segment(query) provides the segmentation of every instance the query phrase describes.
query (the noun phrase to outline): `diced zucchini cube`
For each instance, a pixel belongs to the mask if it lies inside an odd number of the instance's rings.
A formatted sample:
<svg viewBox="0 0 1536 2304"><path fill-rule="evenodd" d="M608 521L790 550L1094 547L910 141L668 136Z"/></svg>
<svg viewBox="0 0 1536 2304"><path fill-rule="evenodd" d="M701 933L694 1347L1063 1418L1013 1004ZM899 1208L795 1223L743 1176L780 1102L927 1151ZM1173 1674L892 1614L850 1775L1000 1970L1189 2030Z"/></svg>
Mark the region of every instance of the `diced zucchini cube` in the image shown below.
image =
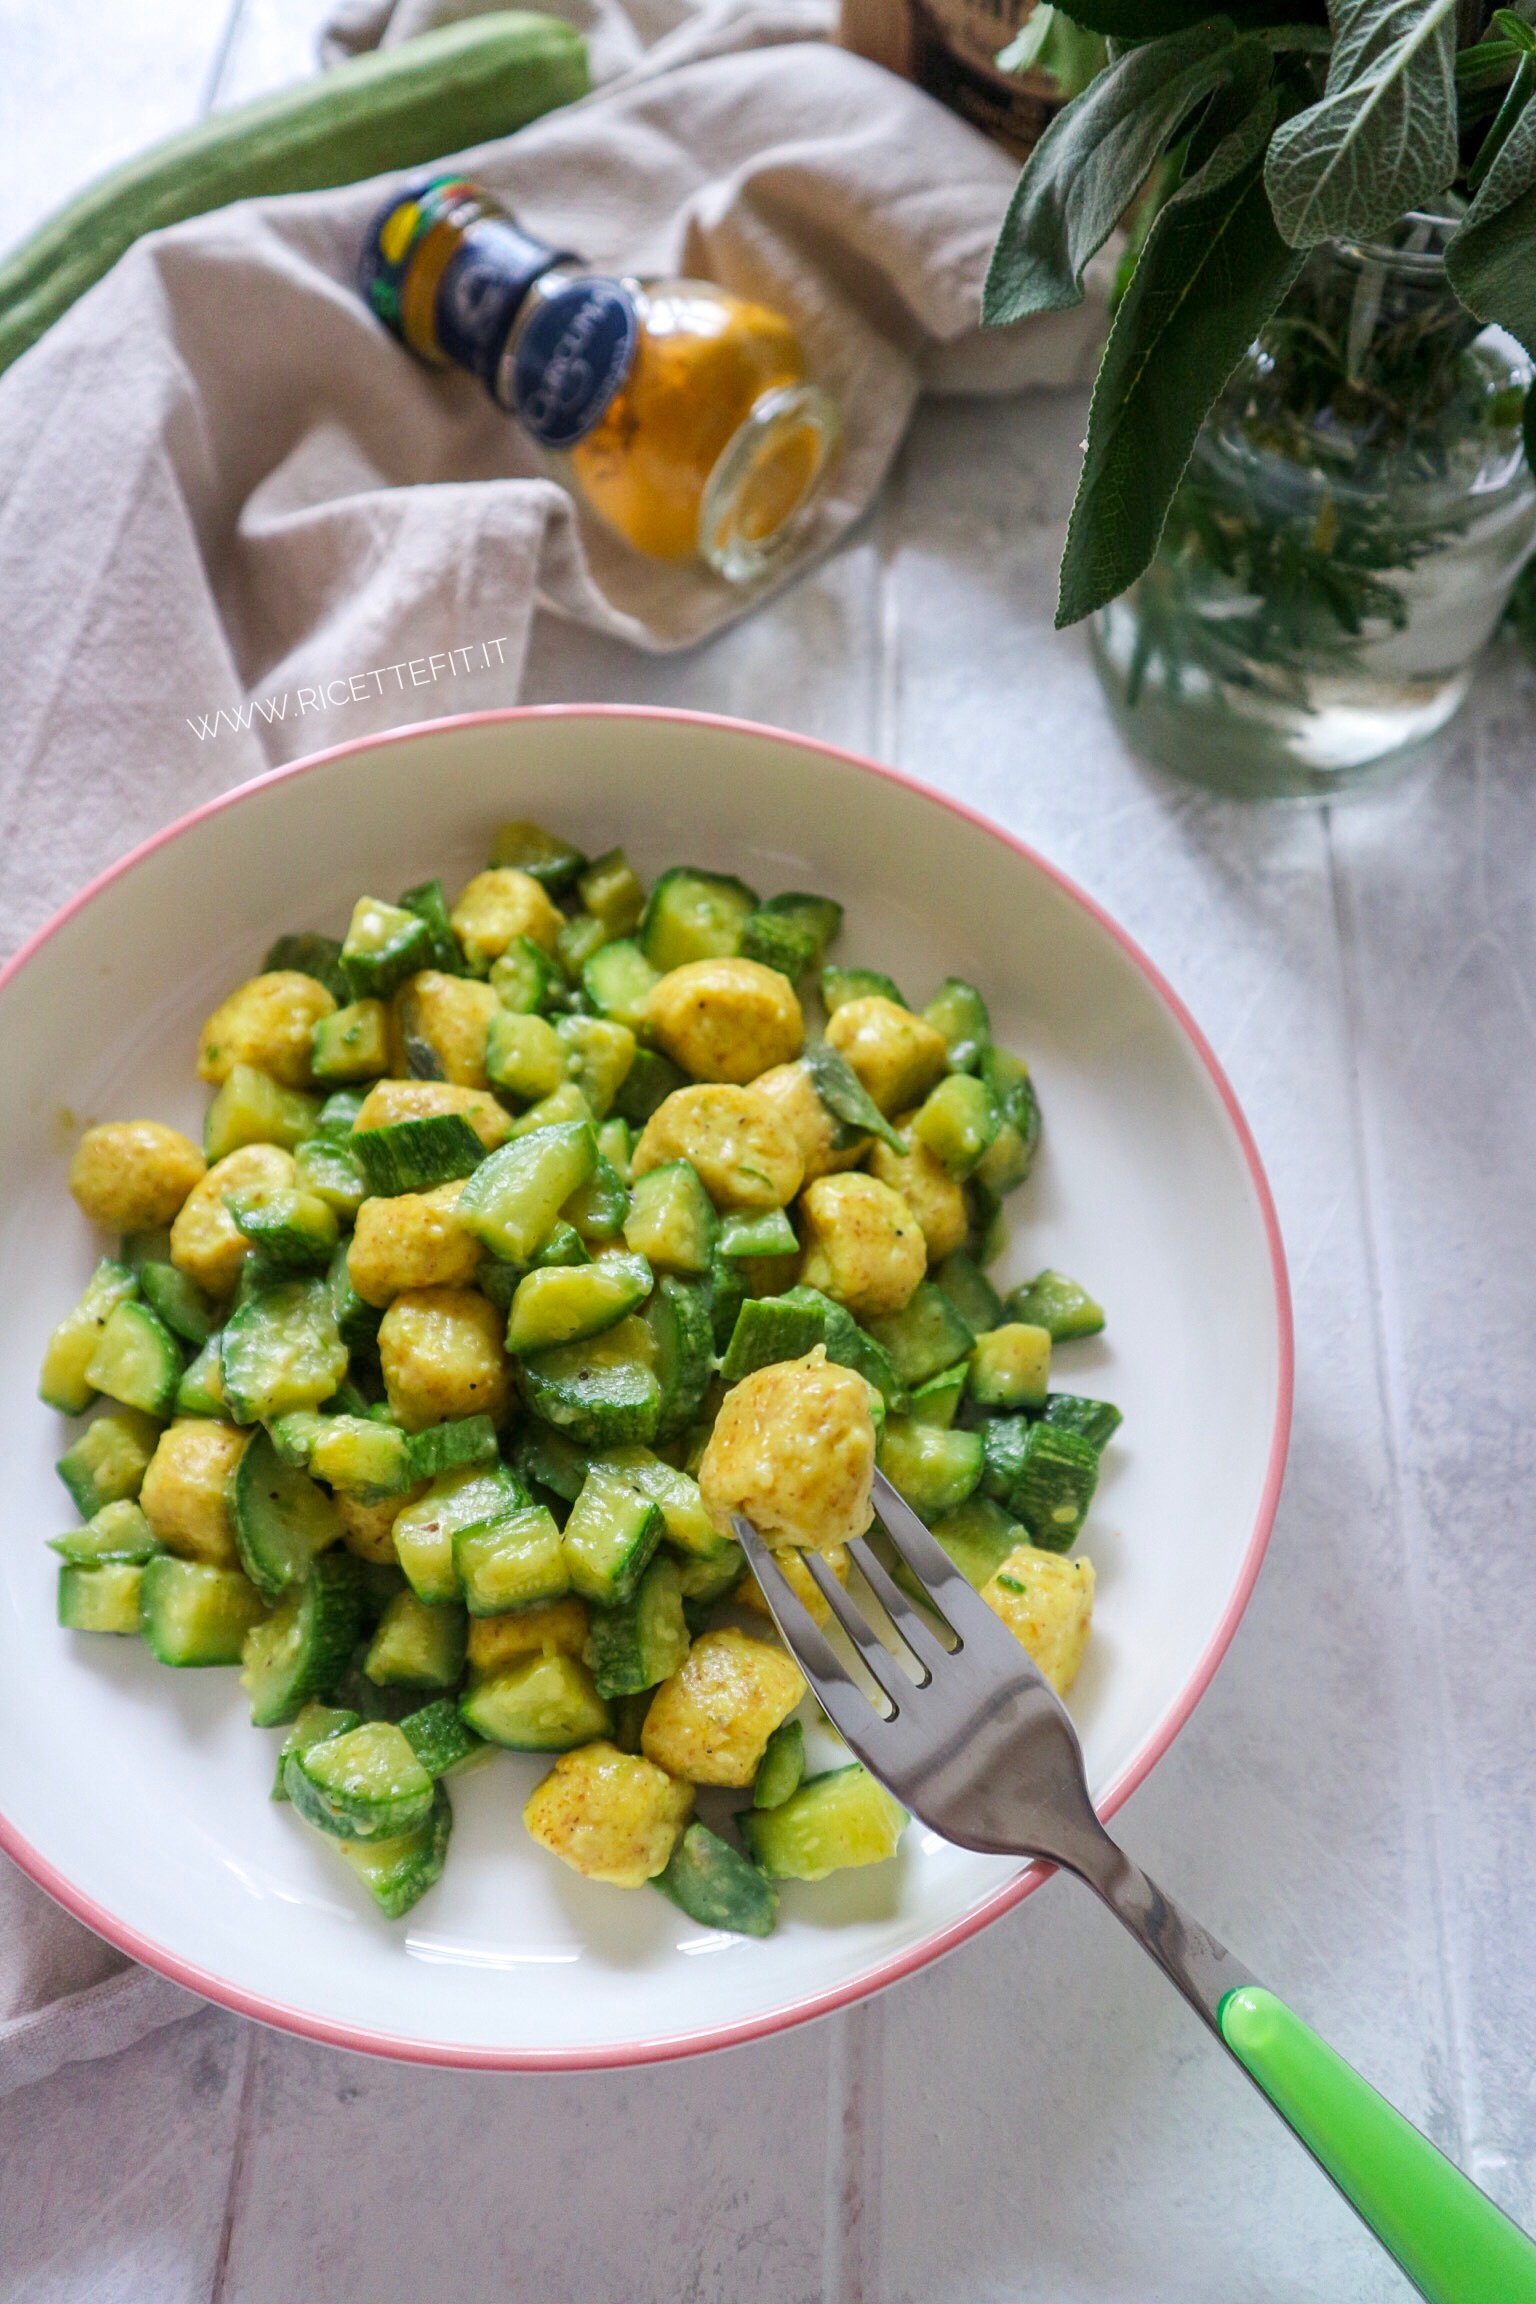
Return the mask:
<svg viewBox="0 0 1536 2304"><path fill-rule="evenodd" d="M488 1416L475 1415L443 1421L409 1436L409 1480L434 1479L444 1473L464 1467L495 1462L497 1455L496 1427Z"/></svg>
<svg viewBox="0 0 1536 2304"><path fill-rule="evenodd" d="M416 913L365 895L356 903L339 961L348 988L355 1002L370 998L386 1001L410 975L432 964L432 936L429 924Z"/></svg>
<svg viewBox="0 0 1536 2304"><path fill-rule="evenodd" d="M568 1073L582 1092L596 1119L605 1119L631 1067L636 1051L636 1035L626 1024L598 1016L569 1015L561 1018L555 1028L566 1058Z"/></svg>
<svg viewBox="0 0 1536 2304"><path fill-rule="evenodd" d="M823 1003L829 1017L840 1007L859 999L882 997L904 1008L907 1004L891 977L876 970L827 966L821 971L820 986Z"/></svg>
<svg viewBox="0 0 1536 2304"><path fill-rule="evenodd" d="M262 1728L292 1721L309 1701L334 1686L357 1642L363 1625L365 1589L364 1564L349 1553L332 1551L317 1557L303 1583L294 1588L271 1615L251 1628L240 1652L242 1685L250 1699L252 1724ZM166 1563L154 1561L145 1576L158 1577ZM150 1611L146 1595L146 1632L149 1628Z"/></svg>
<svg viewBox="0 0 1536 2304"><path fill-rule="evenodd" d="M140 1505L130 1498L103 1505L85 1526L49 1540L50 1546L68 1566L91 1567L111 1560L142 1565L163 1549Z"/></svg>
<svg viewBox="0 0 1536 2304"><path fill-rule="evenodd" d="M568 982L573 985L579 983L586 965L607 939L607 930L601 919L590 913L580 912L565 921L559 930L556 941L556 953Z"/></svg>
<svg viewBox="0 0 1536 2304"><path fill-rule="evenodd" d="M425 1823L433 1807L433 1781L397 1724L376 1720L291 1753L284 1764L284 1788L298 1813L323 1832L342 1839L392 1839Z"/></svg>
<svg viewBox="0 0 1536 2304"><path fill-rule="evenodd" d="M343 1524L334 1502L302 1466L282 1461L270 1433L258 1432L240 1457L227 1488L228 1508L243 1569L266 1598L274 1601L307 1576L312 1562L340 1538Z"/></svg>
<svg viewBox="0 0 1536 2304"><path fill-rule="evenodd" d="M535 879L554 895L569 888L586 866L586 858L578 848L530 821L518 820L502 824L493 835L488 861L490 869L515 868Z"/></svg>
<svg viewBox="0 0 1536 2304"><path fill-rule="evenodd" d="M998 1502L978 1489L962 1503L931 1523L931 1532L967 1578L978 1590L988 1581L1006 1555L1020 1539L1020 1528Z"/></svg>
<svg viewBox="0 0 1536 2304"><path fill-rule="evenodd" d="M430 957L427 965L433 970L457 976L464 968L464 956L451 922L448 906L441 881L434 879L405 890L399 898L400 908L415 914L427 926L431 941Z"/></svg>
<svg viewBox="0 0 1536 2304"><path fill-rule="evenodd" d="M141 1589L144 1565L124 1560L107 1560L94 1565L61 1565L58 1573L57 1618L61 1627L74 1631L134 1636L141 1630Z"/></svg>
<svg viewBox="0 0 1536 2304"><path fill-rule="evenodd" d="M624 1224L624 1236L629 1247L646 1258L657 1271L696 1276L710 1271L719 1225L718 1217L695 1168L684 1159L657 1166L635 1180L632 1187L630 1208Z"/></svg>
<svg viewBox="0 0 1536 2304"><path fill-rule="evenodd" d="M453 1556L456 1573L471 1616L491 1616L528 1607L563 1596L571 1582L559 1528L546 1507L532 1503L499 1517L454 1532Z"/></svg>
<svg viewBox="0 0 1536 2304"><path fill-rule="evenodd" d="M924 1280L919 1285L900 1312L867 1321L868 1332L889 1352L903 1386L916 1387L970 1355L975 1338L948 1295L934 1283Z"/></svg>
<svg viewBox="0 0 1536 2304"><path fill-rule="evenodd" d="M484 1143L469 1119L462 1112L441 1112L354 1131L348 1142L373 1196L388 1197L421 1193L464 1177L472 1177L486 1159Z"/></svg>
<svg viewBox="0 0 1536 2304"><path fill-rule="evenodd" d="M483 1742L465 1724L454 1701L439 1699L402 1718L399 1725L420 1762L435 1780L463 1765L485 1749Z"/></svg>
<svg viewBox="0 0 1536 2304"><path fill-rule="evenodd" d="M795 985L817 958L818 939L809 929L785 915L760 907L743 924L740 947L741 956L774 969Z"/></svg>
<svg viewBox="0 0 1536 2304"><path fill-rule="evenodd" d="M513 1512L527 1501L515 1478L500 1462L492 1462L445 1473L435 1479L425 1496L403 1508L393 1523L392 1532L397 1558L418 1598L433 1604L460 1600L461 1594L453 1556L453 1541L456 1531Z"/></svg>
<svg viewBox="0 0 1536 2304"><path fill-rule="evenodd" d="M932 1377L914 1389L909 1397L907 1411L914 1421L947 1429L953 1424L958 1407L965 1393L968 1375L968 1363L962 1361Z"/></svg>
<svg viewBox="0 0 1536 2304"><path fill-rule="evenodd" d="M971 1355L969 1383L972 1396L981 1406L1008 1409L1043 1408L1046 1403L1052 1341L1047 1329L1015 1320L1000 1324L978 1340Z"/></svg>
<svg viewBox="0 0 1536 2304"><path fill-rule="evenodd" d="M335 1840L336 1851L366 1887L375 1905L387 1919L400 1919L442 1876L452 1824L452 1810L445 1785L436 1784L434 1804L428 1819L411 1832L385 1840L371 1839Z"/></svg>
<svg viewBox="0 0 1536 2304"><path fill-rule="evenodd" d="M952 1072L932 1090L911 1121L912 1133L956 1179L964 1179L976 1171L1003 1125L1003 1116L991 1091L983 1081L966 1072Z"/></svg>
<svg viewBox="0 0 1536 2304"><path fill-rule="evenodd" d="M582 988L598 1016L627 1027L636 1036L646 1030L648 997L660 978L635 941L623 936L602 946L586 963L582 975Z"/></svg>
<svg viewBox="0 0 1536 2304"><path fill-rule="evenodd" d="M147 1415L162 1417L171 1414L184 1365L182 1350L171 1332L147 1303L131 1300L119 1303L107 1316L84 1368L85 1381L93 1389Z"/></svg>
<svg viewBox="0 0 1536 2304"><path fill-rule="evenodd" d="M628 938L640 922L646 899L644 887L620 846L595 859L579 876L576 891L583 907L602 921L609 938Z"/></svg>
<svg viewBox="0 0 1536 2304"><path fill-rule="evenodd" d="M639 929L640 945L651 967L664 974L688 962L738 954L745 920L759 907L755 893L734 876L709 874L685 867L667 871L653 886Z"/></svg>
<svg viewBox="0 0 1536 2304"><path fill-rule="evenodd" d="M589 1470L561 1537L570 1586L580 1595L602 1606L616 1607L633 1596L666 1526L660 1506L639 1494L624 1476L595 1463Z"/></svg>
<svg viewBox="0 0 1536 2304"><path fill-rule="evenodd" d="M333 1735L343 1734L362 1724L361 1716L354 1710L313 1701L304 1706L289 1728L280 1747L271 1797L275 1801L287 1802L288 1794L283 1781L285 1764L290 1755L301 1752Z"/></svg>
<svg viewBox="0 0 1536 2304"><path fill-rule="evenodd" d="M174 1404L176 1416L203 1418L220 1418L229 1414L222 1383L222 1333L213 1335L184 1372L178 1387Z"/></svg>
<svg viewBox="0 0 1536 2304"><path fill-rule="evenodd" d="M589 1467L589 1459L584 1451L560 1434L536 1422L530 1422L524 1432L517 1454L517 1467L520 1477L531 1485L544 1488L569 1504L579 1495Z"/></svg>
<svg viewBox="0 0 1536 2304"><path fill-rule="evenodd" d="M800 1244L793 1225L783 1208L768 1211L728 1213L721 1221L718 1246L721 1257L739 1259L775 1258L797 1254Z"/></svg>
<svg viewBox="0 0 1536 2304"><path fill-rule="evenodd" d="M803 1724L795 1717L783 1722L768 1739L753 1785L753 1806L761 1811L780 1807L799 1787L805 1772L805 1745Z"/></svg>
<svg viewBox="0 0 1536 2304"><path fill-rule="evenodd" d="M283 1465L308 1470L310 1462L311 1451L325 1421L316 1409L293 1410L272 1419L267 1428L269 1439Z"/></svg>
<svg viewBox="0 0 1536 2304"><path fill-rule="evenodd" d="M240 1232L260 1250L271 1266L295 1272L326 1269L338 1244L339 1230L335 1211L317 1194L299 1189L256 1185L237 1189L225 1196L225 1203Z"/></svg>
<svg viewBox="0 0 1536 2304"><path fill-rule="evenodd" d="M648 1331L659 1394L654 1429L648 1436L664 1442L687 1430L700 1411L714 1373L714 1334L709 1296L704 1285L667 1274L661 1278L640 1317Z"/></svg>
<svg viewBox="0 0 1536 2304"><path fill-rule="evenodd" d="M96 1390L86 1371L113 1311L136 1296L138 1285L135 1274L125 1266L105 1258L98 1265L80 1301L51 1334L40 1373L39 1394L45 1403L67 1415L82 1415L91 1404Z"/></svg>
<svg viewBox="0 0 1536 2304"><path fill-rule="evenodd" d="M311 1068L316 1081L326 1085L372 1080L389 1072L389 1013L383 1000L367 999L349 1004L316 1021L311 1032Z"/></svg>
<svg viewBox="0 0 1536 2304"><path fill-rule="evenodd" d="M696 1480L639 1445L609 1449L600 1460L604 1470L612 1471L662 1510L666 1541L690 1556L710 1560L737 1548L716 1530L707 1513Z"/></svg>
<svg viewBox="0 0 1536 2304"><path fill-rule="evenodd" d="M575 1266L546 1267L529 1272L519 1284L511 1308L506 1340L513 1353L537 1352L599 1334L642 1304L652 1286L652 1270L643 1255L606 1256L601 1262Z"/></svg>
<svg viewBox="0 0 1536 2304"><path fill-rule="evenodd" d="M562 1206L593 1173L599 1156L591 1121L577 1121L518 1135L481 1163L466 1184L457 1205L458 1219L502 1261L525 1265L559 1217Z"/></svg>
<svg viewBox="0 0 1536 2304"><path fill-rule="evenodd" d="M133 1408L118 1408L96 1417L55 1466L82 1517L89 1519L108 1504L137 1497L158 1441L160 1427L154 1419Z"/></svg>
<svg viewBox="0 0 1536 2304"><path fill-rule="evenodd" d="M647 1320L632 1314L598 1336L529 1356L518 1362L518 1383L526 1406L543 1420L589 1448L655 1438L662 1413L662 1387L657 1368L657 1346Z"/></svg>
<svg viewBox="0 0 1536 2304"><path fill-rule="evenodd" d="M1027 1179L1032 1159L1024 1140L1012 1123L1005 1120L972 1173L972 1181L991 1202L999 1202Z"/></svg>
<svg viewBox="0 0 1536 2304"><path fill-rule="evenodd" d="M469 1625L464 1608L454 1603L430 1605L408 1590L393 1594L373 1635L362 1669L376 1685L424 1689L456 1688L464 1673Z"/></svg>
<svg viewBox="0 0 1536 2304"><path fill-rule="evenodd" d="M856 1764L807 1779L783 1805L768 1811L748 1810L741 1819L742 1832L755 1859L770 1878L820 1880L836 1870L885 1861L895 1855L907 1821L906 1811L863 1767Z"/></svg>
<svg viewBox="0 0 1536 2304"><path fill-rule="evenodd" d="M600 1151L593 1173L563 1204L561 1218L573 1227L585 1242L609 1243L621 1236L631 1205L629 1188L616 1168Z"/></svg>
<svg viewBox="0 0 1536 2304"><path fill-rule="evenodd" d="M1043 1421L1078 1433L1096 1449L1102 1451L1123 1422L1122 1412L1113 1404L1086 1396L1063 1393L1048 1395Z"/></svg>
<svg viewBox="0 0 1536 2304"><path fill-rule="evenodd" d="M833 899L817 894L795 891L786 891L768 898L760 908L762 912L787 920L810 936L815 948L814 957L819 965L827 948L841 932L844 915L842 906Z"/></svg>
<svg viewBox="0 0 1536 2304"><path fill-rule="evenodd" d="M980 1433L921 1424L906 1416L888 1417L879 1445L879 1464L905 1501L927 1522L961 1504L979 1484L983 1462L983 1441Z"/></svg>
<svg viewBox="0 0 1536 2304"><path fill-rule="evenodd" d="M943 1260L934 1275L936 1283L950 1299L962 1318L976 1335L982 1335L1003 1320L1002 1300L984 1273L965 1251L957 1249Z"/></svg>
<svg viewBox="0 0 1536 2304"><path fill-rule="evenodd" d="M552 1024L541 1014L502 1008L489 1025L486 1043L486 1072L492 1086L527 1103L538 1102L555 1092L569 1076L568 1053Z"/></svg>
<svg viewBox="0 0 1536 2304"><path fill-rule="evenodd" d="M346 997L345 981L340 972L340 941L312 931L281 935L271 947L263 961L262 974L293 972L314 976L339 1002Z"/></svg>
<svg viewBox="0 0 1536 2304"><path fill-rule="evenodd" d="M324 1417L309 1452L309 1470L334 1489L367 1502L376 1502L405 1490L418 1475L414 1465L410 1444L404 1432L371 1418L340 1414Z"/></svg>
<svg viewBox="0 0 1536 2304"><path fill-rule="evenodd" d="M1099 1464L1097 1448L1075 1431L1041 1421L1031 1425L1026 1437L1019 1472L1008 1503L1036 1547L1055 1552L1067 1552L1081 1531L1097 1485Z"/></svg>
<svg viewBox="0 0 1536 2304"><path fill-rule="evenodd" d="M173 1333L199 1349L206 1343L219 1323L214 1303L195 1282L165 1259L147 1259L138 1266L139 1285L145 1300Z"/></svg>
<svg viewBox="0 0 1536 2304"><path fill-rule="evenodd" d="M291 1151L317 1131L321 1100L298 1089L288 1088L251 1065L235 1064L221 1085L204 1120L204 1151L213 1166L233 1152L250 1144L270 1144Z"/></svg>
<svg viewBox="0 0 1536 2304"><path fill-rule="evenodd" d="M342 1221L352 1222L370 1189L360 1166L348 1144L319 1134L303 1143L295 1154L295 1185L302 1191L323 1201Z"/></svg>
<svg viewBox="0 0 1536 2304"><path fill-rule="evenodd" d="M142 1628L149 1648L161 1663L180 1668L239 1664L247 1636L266 1618L265 1604L256 1589L241 1572L161 1555L144 1565L140 1590Z"/></svg>
<svg viewBox="0 0 1536 2304"><path fill-rule="evenodd" d="M514 1013L537 1013L547 1007L561 980L561 972L553 957L526 935L518 935L490 968L489 981L503 1007Z"/></svg>
<svg viewBox="0 0 1536 2304"><path fill-rule="evenodd" d="M224 1394L231 1413L240 1422L266 1421L293 1409L317 1407L332 1396L348 1373L348 1352L336 1326L327 1279L287 1279L259 1289L238 1305L222 1333L221 1371Z"/></svg>
<svg viewBox="0 0 1536 2304"><path fill-rule="evenodd" d="M688 1085L687 1075L667 1057L654 1050L639 1046L627 1077L615 1097L614 1111L637 1128L642 1128L672 1093Z"/></svg>
<svg viewBox="0 0 1536 2304"><path fill-rule="evenodd" d="M684 1913L703 1926L760 1938L773 1932L777 1913L777 1893L763 1872L697 1820L688 1825L656 1884Z"/></svg>
<svg viewBox="0 0 1536 2304"><path fill-rule="evenodd" d="M460 1701L460 1712L467 1725L487 1741L513 1750L571 1750L608 1734L612 1723L608 1706L599 1695L583 1661L559 1651L532 1654L484 1677Z"/></svg>
<svg viewBox="0 0 1536 2304"><path fill-rule="evenodd" d="M599 1694L610 1700L656 1686L681 1666L691 1644L684 1616L680 1575L676 1561L669 1556L657 1556L647 1568L631 1600L616 1606L595 1610L583 1654Z"/></svg>
<svg viewBox="0 0 1536 2304"><path fill-rule="evenodd" d="M1010 1319L1043 1327L1055 1342L1098 1334L1106 1324L1103 1310L1079 1284L1058 1271L1047 1269L1011 1294L1007 1308Z"/></svg>
<svg viewBox="0 0 1536 2304"><path fill-rule="evenodd" d="M923 1011L924 1020L940 1032L946 1041L950 1069L957 1073L974 1073L991 1045L991 1024L986 1002L976 987L961 978L946 977L934 998Z"/></svg>

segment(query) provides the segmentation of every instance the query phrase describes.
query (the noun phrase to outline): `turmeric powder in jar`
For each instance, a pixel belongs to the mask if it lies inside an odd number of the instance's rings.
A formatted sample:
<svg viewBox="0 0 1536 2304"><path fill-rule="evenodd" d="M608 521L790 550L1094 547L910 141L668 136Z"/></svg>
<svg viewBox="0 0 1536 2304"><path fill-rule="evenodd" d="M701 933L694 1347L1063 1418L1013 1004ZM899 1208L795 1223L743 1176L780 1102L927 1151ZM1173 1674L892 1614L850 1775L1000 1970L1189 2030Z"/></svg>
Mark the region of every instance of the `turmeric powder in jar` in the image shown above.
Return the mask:
<svg viewBox="0 0 1536 2304"><path fill-rule="evenodd" d="M807 377L804 353L790 323L779 312L699 279L623 280L598 275L522 232L478 187L450 177L397 196L371 228L361 280L370 305L420 358L467 367L557 463L563 477L603 522L639 552L665 561L700 557L731 582L751 582L777 567L795 544L837 442L836 404Z"/></svg>

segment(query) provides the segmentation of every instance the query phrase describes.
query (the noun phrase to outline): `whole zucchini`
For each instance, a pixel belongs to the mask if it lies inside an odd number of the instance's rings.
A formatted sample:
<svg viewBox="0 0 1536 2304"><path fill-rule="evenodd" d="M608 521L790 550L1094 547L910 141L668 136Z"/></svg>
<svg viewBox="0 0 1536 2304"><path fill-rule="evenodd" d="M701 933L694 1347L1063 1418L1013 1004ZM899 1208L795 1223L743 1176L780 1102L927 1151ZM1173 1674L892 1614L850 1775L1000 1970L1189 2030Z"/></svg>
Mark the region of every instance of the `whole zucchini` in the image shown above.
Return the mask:
<svg viewBox="0 0 1536 2304"><path fill-rule="evenodd" d="M341 65L323 75L206 119L99 178L47 220L0 265L0 372L22 354L144 233L246 198L325 188L424 163L512 132L539 115L588 92L585 41L567 23L548 16L509 11L464 20Z"/></svg>

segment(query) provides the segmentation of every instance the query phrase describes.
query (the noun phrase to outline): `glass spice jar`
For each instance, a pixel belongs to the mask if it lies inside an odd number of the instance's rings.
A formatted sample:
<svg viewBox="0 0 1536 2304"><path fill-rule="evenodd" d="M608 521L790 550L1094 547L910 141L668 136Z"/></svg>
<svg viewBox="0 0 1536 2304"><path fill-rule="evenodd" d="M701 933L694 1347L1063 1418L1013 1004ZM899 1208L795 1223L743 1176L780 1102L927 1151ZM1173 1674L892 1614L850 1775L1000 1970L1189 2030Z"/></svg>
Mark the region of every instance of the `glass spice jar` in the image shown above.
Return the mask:
<svg viewBox="0 0 1536 2304"><path fill-rule="evenodd" d="M566 484L635 550L664 561L698 557L732 583L751 583L776 570L795 548L838 439L836 403L807 377L805 356L793 328L779 312L702 280L610 278L523 232L491 194L462 178L440 176L397 193L370 226L360 268L360 289L373 311L421 360L468 369L544 451Z"/></svg>
<svg viewBox="0 0 1536 2304"><path fill-rule="evenodd" d="M1536 487L1522 451L1521 419L1533 366L1511 336L1468 315L1445 277L1444 250L1456 217L1410 214L1379 245L1327 244L1316 251L1207 418L1148 572L1095 620L1094 659L1119 726L1132 746L1184 778L1242 797L1333 797L1409 765L1454 715L1536 537Z"/></svg>

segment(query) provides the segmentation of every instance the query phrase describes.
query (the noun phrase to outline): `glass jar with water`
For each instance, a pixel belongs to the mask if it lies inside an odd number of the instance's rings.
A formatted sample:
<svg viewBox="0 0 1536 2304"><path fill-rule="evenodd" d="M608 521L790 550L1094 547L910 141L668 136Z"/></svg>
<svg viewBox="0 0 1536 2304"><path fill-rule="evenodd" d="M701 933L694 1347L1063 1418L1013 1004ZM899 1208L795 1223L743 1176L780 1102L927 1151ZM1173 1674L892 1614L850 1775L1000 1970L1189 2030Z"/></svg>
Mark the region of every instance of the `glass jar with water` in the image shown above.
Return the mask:
<svg viewBox="0 0 1536 2304"><path fill-rule="evenodd" d="M1410 214L1380 246L1333 243L1315 252L1206 421L1151 568L1095 622L1094 657L1119 724L1133 747L1193 781L1242 795L1326 796L1371 781L1418 756L1454 714L1536 536L1536 488L1522 450L1521 421L1533 367L1513 338L1468 316L1447 281L1442 253L1456 218Z"/></svg>

